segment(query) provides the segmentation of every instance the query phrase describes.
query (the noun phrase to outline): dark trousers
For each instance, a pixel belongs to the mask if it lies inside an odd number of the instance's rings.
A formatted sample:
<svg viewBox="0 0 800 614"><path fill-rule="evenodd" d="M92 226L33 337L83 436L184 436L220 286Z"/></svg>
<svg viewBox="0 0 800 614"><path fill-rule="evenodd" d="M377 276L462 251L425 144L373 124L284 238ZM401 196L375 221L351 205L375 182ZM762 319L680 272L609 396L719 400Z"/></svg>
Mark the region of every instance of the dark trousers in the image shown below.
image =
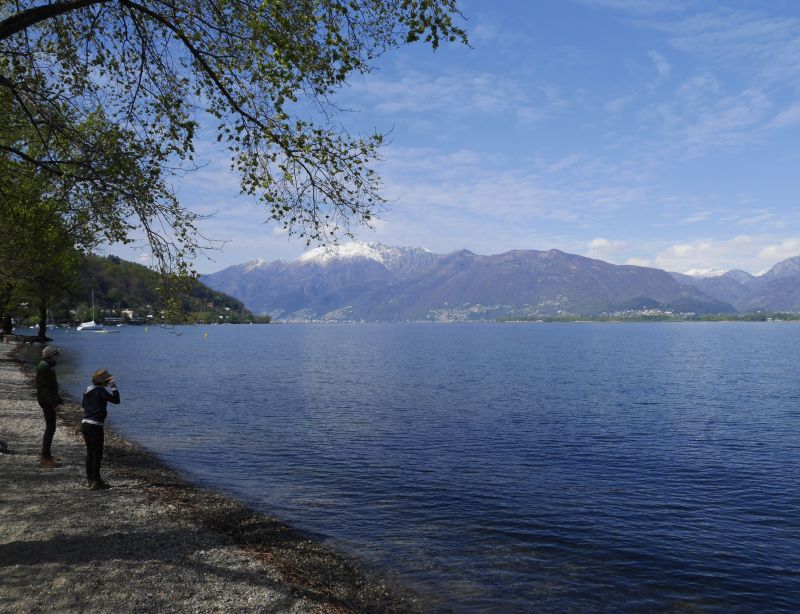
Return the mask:
<svg viewBox="0 0 800 614"><path fill-rule="evenodd" d="M101 481L100 468L102 459L104 442L104 427L87 423L82 423L82 432L87 447L86 466L86 472L87 480L92 481Z"/></svg>
<svg viewBox="0 0 800 614"><path fill-rule="evenodd" d="M52 442L56 428L56 413L54 407L47 405L43 405L40 403L43 411L45 422L45 429L42 442L41 459L52 459L51 448Z"/></svg>

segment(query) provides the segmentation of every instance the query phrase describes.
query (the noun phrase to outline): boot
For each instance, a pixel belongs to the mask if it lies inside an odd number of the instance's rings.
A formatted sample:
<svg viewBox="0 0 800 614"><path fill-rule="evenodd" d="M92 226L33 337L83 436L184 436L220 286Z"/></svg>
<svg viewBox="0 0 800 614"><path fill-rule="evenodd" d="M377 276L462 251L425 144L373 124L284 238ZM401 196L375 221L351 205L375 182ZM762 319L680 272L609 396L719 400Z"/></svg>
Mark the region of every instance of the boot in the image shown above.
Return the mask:
<svg viewBox="0 0 800 614"><path fill-rule="evenodd" d="M56 462L53 458L41 458L39 462L39 466L46 468L54 468L61 467L61 463Z"/></svg>

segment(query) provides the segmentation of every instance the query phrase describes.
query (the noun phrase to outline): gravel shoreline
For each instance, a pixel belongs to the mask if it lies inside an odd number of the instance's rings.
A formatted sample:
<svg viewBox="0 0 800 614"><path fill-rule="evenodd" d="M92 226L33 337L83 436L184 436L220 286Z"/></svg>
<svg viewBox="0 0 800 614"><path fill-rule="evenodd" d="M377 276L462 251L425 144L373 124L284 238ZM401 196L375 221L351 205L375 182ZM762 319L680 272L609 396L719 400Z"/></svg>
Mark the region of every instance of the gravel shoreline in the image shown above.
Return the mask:
<svg viewBox="0 0 800 614"><path fill-rule="evenodd" d="M113 487L107 491L88 491L84 474L85 449L79 432L80 406L70 401L60 415L52 452L63 466L51 470L38 467L44 420L36 400L29 368L14 358L14 345L5 343L0 345L0 436L14 453L0 455L0 612L136 612L140 611L337 613L342 612L415 612L428 611L413 593L379 579L367 577L357 564L287 525L223 495L191 485L140 447L107 430L102 475Z"/></svg>

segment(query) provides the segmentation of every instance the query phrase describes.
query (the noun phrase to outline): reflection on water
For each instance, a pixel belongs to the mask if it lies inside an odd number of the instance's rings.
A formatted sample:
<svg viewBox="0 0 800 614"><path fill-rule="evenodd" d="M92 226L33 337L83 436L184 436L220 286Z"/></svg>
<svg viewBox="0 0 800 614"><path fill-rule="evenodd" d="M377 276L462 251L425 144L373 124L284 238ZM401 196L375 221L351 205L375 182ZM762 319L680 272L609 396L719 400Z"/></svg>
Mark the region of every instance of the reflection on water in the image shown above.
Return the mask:
<svg viewBox="0 0 800 614"><path fill-rule="evenodd" d="M161 329L127 327L120 335L60 334L57 343L66 349L58 372L63 386L77 397L94 369L108 366L120 384L124 404L111 408L111 423L199 482L221 488L259 508L277 514L386 570L455 611L499 611L629 609L795 610L800 601L800 454L800 387L795 370L800 361L800 325L719 324L411 325L300 325L183 327L180 337Z"/></svg>

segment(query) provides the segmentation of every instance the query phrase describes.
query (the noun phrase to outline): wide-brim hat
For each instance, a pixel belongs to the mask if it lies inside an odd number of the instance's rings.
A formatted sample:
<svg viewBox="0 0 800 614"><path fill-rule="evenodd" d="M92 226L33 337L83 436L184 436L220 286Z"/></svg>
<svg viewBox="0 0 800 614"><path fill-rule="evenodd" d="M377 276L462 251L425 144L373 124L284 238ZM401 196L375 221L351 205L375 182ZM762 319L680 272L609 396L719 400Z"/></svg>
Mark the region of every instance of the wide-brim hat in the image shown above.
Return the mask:
<svg viewBox="0 0 800 614"><path fill-rule="evenodd" d="M100 369L95 371L92 377L92 384L99 386L104 384L111 380L113 376L105 369Z"/></svg>
<svg viewBox="0 0 800 614"><path fill-rule="evenodd" d="M43 349L42 354L42 358L46 359L58 354L60 354L60 349L54 346L48 346Z"/></svg>

